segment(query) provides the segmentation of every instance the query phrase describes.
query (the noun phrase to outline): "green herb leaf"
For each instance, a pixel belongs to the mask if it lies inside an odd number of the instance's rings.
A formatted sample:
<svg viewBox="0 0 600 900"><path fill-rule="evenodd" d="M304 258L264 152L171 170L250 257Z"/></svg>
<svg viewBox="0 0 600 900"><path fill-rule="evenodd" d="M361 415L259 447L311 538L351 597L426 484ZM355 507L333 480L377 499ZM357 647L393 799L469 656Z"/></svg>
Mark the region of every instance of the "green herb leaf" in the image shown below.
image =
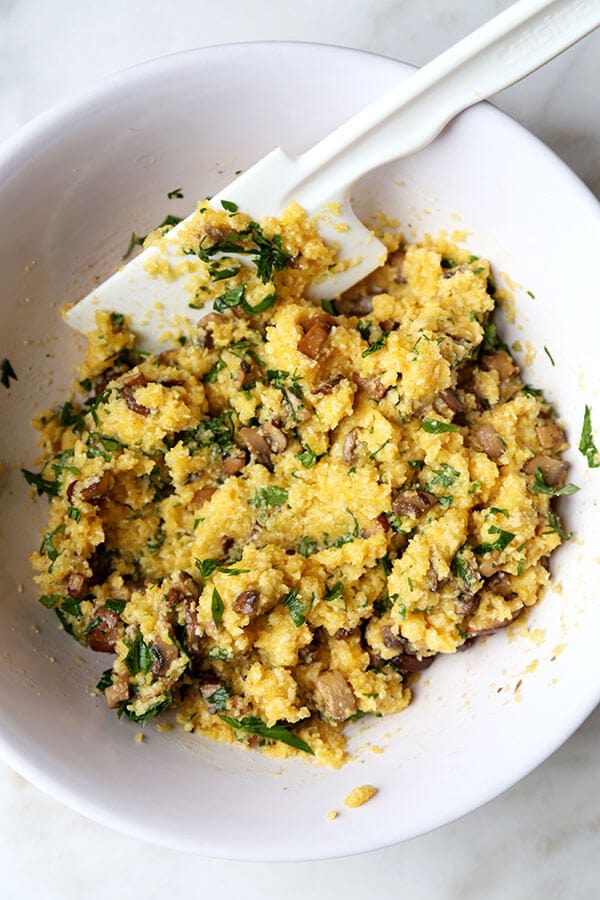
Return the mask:
<svg viewBox="0 0 600 900"><path fill-rule="evenodd" d="M309 447L306 447L302 453L298 454L296 458L300 461L304 468L308 469L312 468L315 464L317 460L316 456Z"/></svg>
<svg viewBox="0 0 600 900"><path fill-rule="evenodd" d="M232 658L232 654L228 649L219 647L220 646L214 646L209 650L208 654L208 658L212 660L229 660Z"/></svg>
<svg viewBox="0 0 600 900"><path fill-rule="evenodd" d="M22 474L28 484L36 488L37 495L39 496L45 493L49 496L58 496L60 485L58 481L55 481L44 478L42 474L34 473L25 469L21 469Z"/></svg>
<svg viewBox="0 0 600 900"><path fill-rule="evenodd" d="M472 572L470 567L461 554L462 548L456 553L452 563L452 571L464 582L467 587L470 586L472 579Z"/></svg>
<svg viewBox="0 0 600 900"><path fill-rule="evenodd" d="M460 475L460 472L448 464L442 463L439 468L433 470L434 476L429 483L433 485L438 484L444 487L450 487Z"/></svg>
<svg viewBox="0 0 600 900"><path fill-rule="evenodd" d="M171 691L166 691L162 699L159 699L143 713L138 714L127 708L129 701L124 701L119 705L118 716L120 718L124 715L129 719L144 727L147 723L149 719L157 715L171 705L173 698Z"/></svg>
<svg viewBox="0 0 600 900"><path fill-rule="evenodd" d="M268 726L259 718L252 716L248 716L238 720L219 712L220 718L236 731L256 735L267 739L281 742L314 756L314 752L308 744L286 726L282 725Z"/></svg>
<svg viewBox="0 0 600 900"><path fill-rule="evenodd" d="M549 359L553 368L555 365L555 361L547 346L544 346L544 351Z"/></svg>
<svg viewBox="0 0 600 900"><path fill-rule="evenodd" d="M369 356L375 352L383 348L387 338L389 332L382 332L381 336L375 341L369 345L370 346L361 353L362 357L365 358Z"/></svg>
<svg viewBox="0 0 600 900"><path fill-rule="evenodd" d="M282 487L276 486L269 486L257 489L253 498L248 501L250 505L258 509L262 509L271 508L284 505L288 502L288 490Z"/></svg>
<svg viewBox="0 0 600 900"><path fill-rule="evenodd" d="M238 205L230 201L225 200L221 200L222 208L231 213L236 213L238 210Z"/></svg>
<svg viewBox="0 0 600 900"><path fill-rule="evenodd" d="M534 481L530 488L530 492L553 496L568 496L577 492L581 489L574 484L568 483L560 488L546 484L541 468L537 468L535 472Z"/></svg>
<svg viewBox="0 0 600 900"><path fill-rule="evenodd" d="M223 684L207 698L207 703L211 707L213 707L215 711L221 711L226 709L230 694L227 688Z"/></svg>
<svg viewBox="0 0 600 900"><path fill-rule="evenodd" d="M320 301L322 309L330 315L335 316L337 315L337 311L332 300L324 299Z"/></svg>
<svg viewBox="0 0 600 900"><path fill-rule="evenodd" d="M298 543L297 548L297 552L301 555L307 558L318 551L318 542L314 539L309 537L303 536Z"/></svg>
<svg viewBox="0 0 600 900"><path fill-rule="evenodd" d="M287 607L289 611L294 624L297 628L301 627L305 622L306 616L306 606L300 598L297 591L292 589L287 595L283 601L283 605Z"/></svg>
<svg viewBox="0 0 600 900"><path fill-rule="evenodd" d="M69 506L67 513L69 518L79 523L81 516L81 514L79 509L73 506Z"/></svg>
<svg viewBox="0 0 600 900"><path fill-rule="evenodd" d="M549 510L548 517L549 530L543 532L543 534L547 534L556 533L560 536L561 540L566 541L570 540L573 535L573 532L567 532L563 526L559 516L553 512Z"/></svg>
<svg viewBox="0 0 600 900"><path fill-rule="evenodd" d="M125 599L112 598L108 598L104 604L105 609L121 614L124 610L127 602Z"/></svg>
<svg viewBox="0 0 600 900"><path fill-rule="evenodd" d="M130 673L134 676L141 672L145 674L148 672L152 664L158 657L145 642L141 633L139 631L131 643L125 637L124 642L128 649L128 653L124 659L125 664Z"/></svg>
<svg viewBox="0 0 600 900"><path fill-rule="evenodd" d="M183 199L184 195L183 196L182 188L179 187L168 192L167 195L168 199Z"/></svg>
<svg viewBox="0 0 600 900"><path fill-rule="evenodd" d="M60 599L60 595L56 594L50 595L43 595L39 597L39 602L45 607L50 609L55 607Z"/></svg>
<svg viewBox="0 0 600 900"><path fill-rule="evenodd" d="M446 509L452 504L453 500L453 495L446 495L438 497L438 504L441 509Z"/></svg>
<svg viewBox="0 0 600 900"><path fill-rule="evenodd" d="M96 685L96 689L102 693L104 693L107 688L112 685L112 668L110 668L105 670Z"/></svg>
<svg viewBox="0 0 600 900"><path fill-rule="evenodd" d="M600 456L594 442L591 418L591 408L586 404L585 409L581 435L578 448L581 453L586 457L589 467L592 468L600 467Z"/></svg>
<svg viewBox="0 0 600 900"><path fill-rule="evenodd" d="M218 312L222 312L230 308L238 307L244 298L246 289L246 284L242 284L230 289L214 300L214 309Z"/></svg>
<svg viewBox="0 0 600 900"><path fill-rule="evenodd" d="M332 601L338 599L343 596L343 582L338 581L328 590L324 597L324 601Z"/></svg>
<svg viewBox="0 0 600 900"><path fill-rule="evenodd" d="M488 533L493 534L497 534L498 536L494 542L484 542L476 546L474 549L475 553L482 554L497 551L503 551L514 538L515 534L509 532L501 529L494 525L488 527Z"/></svg>
<svg viewBox="0 0 600 900"><path fill-rule="evenodd" d="M454 432L458 431L458 427L454 424L441 421L426 417L421 421L420 428L429 434L440 434L448 432Z"/></svg>
<svg viewBox="0 0 600 900"><path fill-rule="evenodd" d="M219 628L222 620L224 609L224 604L221 596L215 586L213 589L211 603L211 612L213 621L216 627Z"/></svg>
<svg viewBox="0 0 600 900"><path fill-rule="evenodd" d="M10 362L7 358L4 358L0 364L0 380L3 386L8 389L10 386L10 380L19 380Z"/></svg>
<svg viewBox="0 0 600 900"><path fill-rule="evenodd" d="M40 553L47 555L52 563L57 559L60 552L54 545L53 540L63 530L61 525L59 526L51 532L44 533L42 537L42 544L40 549Z"/></svg>

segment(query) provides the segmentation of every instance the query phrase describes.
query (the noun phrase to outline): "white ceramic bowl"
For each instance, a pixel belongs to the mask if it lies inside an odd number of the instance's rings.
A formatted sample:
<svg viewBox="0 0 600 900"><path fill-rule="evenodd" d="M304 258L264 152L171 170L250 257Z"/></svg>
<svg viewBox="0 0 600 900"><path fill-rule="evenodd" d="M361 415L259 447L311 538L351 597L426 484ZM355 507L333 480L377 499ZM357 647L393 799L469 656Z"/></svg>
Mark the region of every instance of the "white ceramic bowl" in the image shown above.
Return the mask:
<svg viewBox="0 0 600 900"><path fill-rule="evenodd" d="M357 758L337 773L297 761L279 765L260 756L177 732L161 734L149 726L144 744L135 743L136 726L118 720L92 688L107 658L80 650L36 601L27 556L36 543L45 514L45 499L33 507L17 466L32 463L36 453L29 423L32 409L61 401L82 343L59 319L58 306L88 292L95 276L105 277L118 265L132 229L142 234L168 211L187 213L193 199L214 192L276 144L299 153L411 70L399 62L338 48L297 44L242 44L205 49L162 59L115 76L31 123L0 148L0 204L5 222L0 247L0 356L10 358L20 379L7 391L1 389L0 457L7 468L0 480L1 538L0 749L6 761L39 787L100 822L155 842L208 855L245 859L293 860L334 856L378 848L422 833L472 810L515 783L560 745L594 707L600 695L600 605L595 601L600 543L598 508L600 470L590 471L576 449L585 403L591 403L600 429L597 276L600 218L597 201L552 153L511 120L486 104L464 114L426 151L374 173L356 188L357 209L367 215L381 208L401 221L408 234L467 228L473 253L491 258L497 273L506 272L523 287L516 290L516 320L504 333L537 349L526 378L544 386L564 418L573 444L571 477L583 490L568 500L566 517L577 536L555 556L554 585L527 621L529 635L499 634L456 656L438 660L418 686L414 705L397 717L355 724L352 746ZM376 784L379 795L360 810L346 811L333 823L325 819L354 785ZM167 202L166 192L182 185L186 200ZM368 742L386 749L377 756ZM557 362L552 368L544 344Z"/></svg>

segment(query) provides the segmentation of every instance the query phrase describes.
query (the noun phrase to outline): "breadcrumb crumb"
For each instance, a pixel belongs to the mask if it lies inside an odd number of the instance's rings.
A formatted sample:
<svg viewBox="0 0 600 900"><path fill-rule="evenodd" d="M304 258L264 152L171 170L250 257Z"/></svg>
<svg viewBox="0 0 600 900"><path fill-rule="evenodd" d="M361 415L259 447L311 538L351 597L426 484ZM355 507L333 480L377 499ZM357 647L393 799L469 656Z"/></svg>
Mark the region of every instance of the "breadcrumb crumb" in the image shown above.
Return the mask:
<svg viewBox="0 0 600 900"><path fill-rule="evenodd" d="M349 808L355 808L361 806L371 799L377 793L378 789L371 785L367 784L365 785L355 787L344 800L345 805Z"/></svg>

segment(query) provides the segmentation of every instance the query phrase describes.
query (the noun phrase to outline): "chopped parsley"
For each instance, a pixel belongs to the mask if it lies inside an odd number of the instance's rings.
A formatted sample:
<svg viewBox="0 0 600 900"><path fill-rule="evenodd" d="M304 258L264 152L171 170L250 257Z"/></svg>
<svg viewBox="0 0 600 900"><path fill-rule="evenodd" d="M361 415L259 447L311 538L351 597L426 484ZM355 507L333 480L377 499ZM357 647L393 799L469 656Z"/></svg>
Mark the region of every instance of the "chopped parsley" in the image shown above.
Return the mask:
<svg viewBox="0 0 600 900"><path fill-rule="evenodd" d="M497 551L503 551L514 538L515 534L502 529L494 525L488 526L488 533L499 535L494 542L483 542L476 546L474 549L476 553L481 554Z"/></svg>
<svg viewBox="0 0 600 900"><path fill-rule="evenodd" d="M232 658L232 654L228 649L217 646L213 646L208 653L208 658L212 660L229 660Z"/></svg>
<svg viewBox="0 0 600 900"><path fill-rule="evenodd" d="M296 590L292 589L287 595L283 601L283 605L287 607L290 613L292 620L297 628L301 627L305 623L306 615L306 607Z"/></svg>
<svg viewBox="0 0 600 900"><path fill-rule="evenodd" d="M223 209L231 213L236 213L238 210L238 205L233 202L225 200L221 200L221 205Z"/></svg>
<svg viewBox="0 0 600 900"><path fill-rule="evenodd" d="M550 510L548 516L548 523L549 527L548 530L543 532L543 534L548 534L557 533L563 541L568 541L574 533L565 531L559 516Z"/></svg>
<svg viewBox="0 0 600 900"><path fill-rule="evenodd" d="M157 715L170 706L173 700L173 696L171 691L166 691L162 698L160 698L143 713L138 714L128 708L128 701L124 701L119 705L118 716L120 718L124 715L129 719L144 727L147 723L149 719Z"/></svg>
<svg viewBox="0 0 600 900"><path fill-rule="evenodd" d="M183 199L184 196L181 187L168 191L167 196L168 199Z"/></svg>
<svg viewBox="0 0 600 900"><path fill-rule="evenodd" d="M420 428L429 434L440 434L448 432L454 432L458 431L458 427L454 424L441 421L426 417L421 421Z"/></svg>
<svg viewBox="0 0 600 900"><path fill-rule="evenodd" d="M138 632L134 640L130 643L127 638L124 638L125 646L129 649L124 662L131 675L135 676L141 672L145 674L148 672L153 662L157 659L157 655L145 642L140 631Z"/></svg>
<svg viewBox="0 0 600 900"><path fill-rule="evenodd" d="M221 596L215 586L213 589L211 601L211 613L214 624L218 628L220 627L224 610L224 604Z"/></svg>
<svg viewBox="0 0 600 900"><path fill-rule="evenodd" d="M297 552L301 555L307 558L318 551L318 542L312 538L303 536L298 543L297 548Z"/></svg>
<svg viewBox="0 0 600 900"><path fill-rule="evenodd" d="M215 690L207 699L207 703L217 711L222 711L227 709L227 704L230 697L229 689L223 685Z"/></svg>
<svg viewBox="0 0 600 900"><path fill-rule="evenodd" d="M58 496L60 487L60 482L47 479L40 473L35 473L25 469L21 469L21 473L29 485L35 487L38 496L39 496L45 493L49 496Z"/></svg>
<svg viewBox="0 0 600 900"><path fill-rule="evenodd" d="M383 348L387 338L389 332L382 332L379 338L369 345L361 354L364 359L369 356L375 352Z"/></svg>
<svg viewBox="0 0 600 900"><path fill-rule="evenodd" d="M550 362L553 367L555 366L555 361L547 346L544 346L544 351L550 361Z"/></svg>
<svg viewBox="0 0 600 900"><path fill-rule="evenodd" d="M342 582L338 581L328 590L324 597L324 601L332 601L341 598L343 595L343 586Z"/></svg>
<svg viewBox="0 0 600 900"><path fill-rule="evenodd" d="M453 485L456 480L460 475L460 472L448 464L442 463L437 469L433 469L434 476L431 480L430 484L433 485L439 484L443 487L449 487Z"/></svg>
<svg viewBox="0 0 600 900"><path fill-rule="evenodd" d="M10 362L7 358L4 358L0 364L0 381L5 388L10 388L10 380L19 380Z"/></svg>
<svg viewBox="0 0 600 900"><path fill-rule="evenodd" d="M124 610L127 602L125 599L109 598L104 603L105 609L121 614Z"/></svg>
<svg viewBox="0 0 600 900"><path fill-rule="evenodd" d="M283 725L267 726L261 719L254 716L246 716L240 719L235 719L222 713L219 713L220 718L236 731L255 735L270 740L281 742L314 756L314 752L308 744L287 727Z"/></svg>
<svg viewBox="0 0 600 900"><path fill-rule="evenodd" d="M581 435L578 448L581 453L586 457L589 467L592 468L600 467L600 455L596 447L593 436L593 431L591 419L591 408L586 404L585 409Z"/></svg>
<svg viewBox="0 0 600 900"><path fill-rule="evenodd" d="M579 487L572 483L568 483L561 488L549 485L545 480L541 468L536 468L533 484L529 487L531 492L536 493L553 496L568 496L580 491Z"/></svg>
<svg viewBox="0 0 600 900"><path fill-rule="evenodd" d="M461 548L456 554L452 563L452 569L456 576L462 580L467 587L470 586L472 579L472 572L470 567L461 555L464 548Z"/></svg>
<svg viewBox="0 0 600 900"><path fill-rule="evenodd" d="M313 467L317 461L317 457L309 447L306 447L301 453L296 456L304 468L309 469Z"/></svg>
<svg viewBox="0 0 600 900"><path fill-rule="evenodd" d="M288 489L278 486L267 486L256 490L254 497L249 500L250 505L258 509L274 508L286 504L288 500Z"/></svg>
<svg viewBox="0 0 600 900"><path fill-rule="evenodd" d="M272 281L274 273L281 271L293 257L283 249L281 236L277 233L270 239L266 237L258 223L251 221L245 230L232 233L222 240L216 242L209 247L204 247L204 237L197 250L198 255L202 261L209 262L218 252L226 255L235 254L251 255L256 266L258 278L265 284Z"/></svg>

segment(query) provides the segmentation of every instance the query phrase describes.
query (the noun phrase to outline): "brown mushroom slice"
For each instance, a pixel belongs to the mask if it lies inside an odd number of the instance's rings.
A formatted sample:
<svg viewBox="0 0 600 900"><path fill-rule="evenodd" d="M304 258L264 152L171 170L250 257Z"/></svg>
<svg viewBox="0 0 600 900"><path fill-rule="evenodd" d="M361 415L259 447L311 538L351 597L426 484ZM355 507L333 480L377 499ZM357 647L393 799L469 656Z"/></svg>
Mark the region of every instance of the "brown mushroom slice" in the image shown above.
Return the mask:
<svg viewBox="0 0 600 900"><path fill-rule="evenodd" d="M362 535L364 538L368 538L380 532L388 532L390 528L388 518L384 512L377 517L362 531Z"/></svg>
<svg viewBox="0 0 600 900"><path fill-rule="evenodd" d="M178 650L175 644L174 644L158 638L150 644L150 648L153 653L155 658L150 667L150 672L156 676L162 676L167 672L172 662L178 658L179 654Z"/></svg>
<svg viewBox="0 0 600 900"><path fill-rule="evenodd" d="M334 389L341 381L343 376L339 374L334 376L327 381L315 387L312 393L316 395L322 396L331 394Z"/></svg>
<svg viewBox="0 0 600 900"><path fill-rule="evenodd" d="M532 458L523 466L522 471L530 475L534 475L539 468L546 484L554 487L560 484L566 476L570 464L565 460L555 458L543 455L537 455Z"/></svg>
<svg viewBox="0 0 600 900"><path fill-rule="evenodd" d="M326 715L331 719L337 722L342 722L355 713L357 708L356 700L351 688L343 674L337 670L327 670L319 675L316 681L316 690L322 700Z"/></svg>
<svg viewBox="0 0 600 900"><path fill-rule="evenodd" d="M495 429L489 423L485 423L478 426L473 433L474 440L481 450L492 460L498 459L504 452L506 448L501 437Z"/></svg>
<svg viewBox="0 0 600 900"><path fill-rule="evenodd" d="M403 270L406 254L404 248L400 248L388 256L387 263L391 268L395 270L394 277L394 281L397 283L406 283L406 278L404 277Z"/></svg>
<svg viewBox="0 0 600 900"><path fill-rule="evenodd" d="M446 407L447 406L453 413L460 414L464 413L466 408L456 392L453 388L447 388L439 392L438 397Z"/></svg>
<svg viewBox="0 0 600 900"><path fill-rule="evenodd" d="M466 616L474 614L480 605L481 599L477 594L461 593L455 601L454 604L456 613L461 616Z"/></svg>
<svg viewBox="0 0 600 900"><path fill-rule="evenodd" d="M382 626L381 631L381 638L384 646L390 649L400 649L405 650L407 645L406 640L400 635L396 635L390 626Z"/></svg>
<svg viewBox="0 0 600 900"><path fill-rule="evenodd" d="M223 470L224 474L230 476L239 474L242 471L246 464L247 458L245 453L242 455L236 455L225 458L223 462Z"/></svg>
<svg viewBox="0 0 600 900"><path fill-rule="evenodd" d="M366 393L372 400L381 401L389 389L387 386L383 385L377 376L372 376L365 378L356 375L354 379L358 388Z"/></svg>
<svg viewBox="0 0 600 900"><path fill-rule="evenodd" d="M271 470L272 466L271 449L264 436L262 436L257 428L247 427L242 427L239 433L247 448L256 461Z"/></svg>
<svg viewBox="0 0 600 900"><path fill-rule="evenodd" d="M192 496L190 504L193 508L197 508L209 501L216 492L217 488L213 486L205 486L195 491Z"/></svg>
<svg viewBox="0 0 600 900"><path fill-rule="evenodd" d="M127 680L121 677L117 679L105 689L104 694L107 704L110 709L115 709L123 702L129 699L130 686Z"/></svg>
<svg viewBox="0 0 600 900"><path fill-rule="evenodd" d="M314 360L318 358L320 352L324 346L335 323L334 319L326 314L322 314L309 319L301 326L305 332L298 342L297 348L303 354Z"/></svg>
<svg viewBox="0 0 600 900"><path fill-rule="evenodd" d="M518 618L523 609L519 609L514 611L509 618L502 620L491 620L483 627L477 628L468 623L465 627L466 633L471 637L483 636L492 634L499 630L504 629Z"/></svg>
<svg viewBox="0 0 600 900"><path fill-rule="evenodd" d="M114 652L116 641L120 638L122 627L118 614L101 606L95 613L95 620L98 620L94 627L87 634L87 644L93 651L100 652Z"/></svg>
<svg viewBox="0 0 600 900"><path fill-rule="evenodd" d="M557 425L553 423L536 425L536 432L539 442L543 449L556 451L562 448L566 445L565 435L562 429Z"/></svg>
<svg viewBox="0 0 600 900"><path fill-rule="evenodd" d="M506 571L496 571L486 582L485 587L495 593L505 597L509 596L513 591L511 576Z"/></svg>
<svg viewBox="0 0 600 900"><path fill-rule="evenodd" d="M351 466L356 460L356 452L358 444L358 428L354 428L349 431L344 440L343 449L343 458L347 465Z"/></svg>
<svg viewBox="0 0 600 900"><path fill-rule="evenodd" d="M374 295L370 294L360 294L353 296L340 298L336 300L336 307L339 312L346 316L355 316L360 317L365 316L371 313L373 309L373 303Z"/></svg>
<svg viewBox="0 0 600 900"><path fill-rule="evenodd" d="M404 516L417 517L427 511L436 503L438 498L434 494L424 491L418 490L416 491L401 491L392 499L392 509L395 514L400 517Z"/></svg>
<svg viewBox="0 0 600 900"><path fill-rule="evenodd" d="M283 431L272 423L267 423L259 427L258 431L260 434L266 441L272 453L277 454L284 452L287 447L288 441L287 437Z"/></svg>
<svg viewBox="0 0 600 900"><path fill-rule="evenodd" d="M68 596L77 599L81 599L86 596L88 586L87 579L83 574L74 572L69 574L67 581L67 592Z"/></svg>
<svg viewBox="0 0 600 900"><path fill-rule="evenodd" d="M260 591L252 589L247 589L239 594L233 604L234 611L241 615L252 616L256 613L260 596Z"/></svg>
<svg viewBox="0 0 600 900"><path fill-rule="evenodd" d="M211 312L200 320L195 327L198 329L197 340L200 347L207 349L212 349L214 345L211 326L212 326L224 321L224 316L215 312Z"/></svg>
<svg viewBox="0 0 600 900"><path fill-rule="evenodd" d="M144 416L148 416L152 410L136 401L134 392L136 387L144 386L148 384L148 380L143 373L139 372L124 379L120 391L120 395L125 401L128 408L137 414Z"/></svg>
<svg viewBox="0 0 600 900"><path fill-rule="evenodd" d="M215 225L210 223L203 226L204 233L216 243L220 242L225 240L233 234L234 229L226 225Z"/></svg>
<svg viewBox="0 0 600 900"><path fill-rule="evenodd" d="M481 560L478 564L478 570L481 576L486 579L492 577L498 570L497 565L494 561L493 557L488 555L487 557Z"/></svg>
<svg viewBox="0 0 600 900"><path fill-rule="evenodd" d="M349 638L358 633L358 629L356 628L351 629L345 628L339 628L333 635L334 640L345 640Z"/></svg>
<svg viewBox="0 0 600 900"><path fill-rule="evenodd" d="M77 484L79 497L87 502L94 503L103 498L108 492L113 484L113 477L110 472L106 471L99 475L89 477L73 484ZM71 499L72 497L73 491L71 491Z"/></svg>
<svg viewBox="0 0 600 900"><path fill-rule="evenodd" d="M413 654L403 653L394 658L390 661L399 672L406 673L414 673L423 671L429 668L437 655L428 656L421 658Z"/></svg>
<svg viewBox="0 0 600 900"><path fill-rule="evenodd" d="M483 368L489 371L492 370L496 371L501 381L507 380L518 372L518 370L509 354L501 350L491 354L486 354L482 356L481 361Z"/></svg>

